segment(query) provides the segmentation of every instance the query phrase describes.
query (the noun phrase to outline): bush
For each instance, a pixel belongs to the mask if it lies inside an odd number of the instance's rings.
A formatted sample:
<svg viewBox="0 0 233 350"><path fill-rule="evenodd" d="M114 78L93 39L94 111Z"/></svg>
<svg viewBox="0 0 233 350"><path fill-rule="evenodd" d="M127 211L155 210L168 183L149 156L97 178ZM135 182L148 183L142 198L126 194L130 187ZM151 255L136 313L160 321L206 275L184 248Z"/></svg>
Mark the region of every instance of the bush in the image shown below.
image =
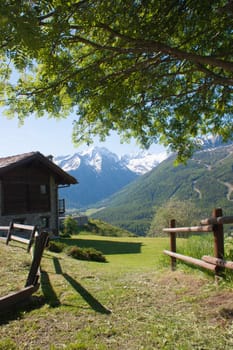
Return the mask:
<svg viewBox="0 0 233 350"><path fill-rule="evenodd" d="M99 251L94 248L82 248L75 246L73 246L68 249L67 254L72 257L76 259L83 260L95 261L100 262L106 262L106 259L104 255Z"/></svg>
<svg viewBox="0 0 233 350"><path fill-rule="evenodd" d="M55 241L49 241L48 249L49 251L58 253L62 252L65 247L65 244L61 243L63 242Z"/></svg>
<svg viewBox="0 0 233 350"><path fill-rule="evenodd" d="M59 232L59 237L62 238L70 238L71 236L71 235L63 232Z"/></svg>
<svg viewBox="0 0 233 350"><path fill-rule="evenodd" d="M165 203L161 206L157 208L154 216L151 222L151 225L149 229L148 236L155 237L164 236L168 235L163 232L163 228L169 227L169 223L171 219L176 219L176 227L189 226L193 226L199 223L200 214L200 210L195 205L192 201L184 200L171 199Z"/></svg>
<svg viewBox="0 0 233 350"><path fill-rule="evenodd" d="M100 262L106 262L106 258L105 257L102 253L102 252L99 251L94 248L84 248L85 251L89 258L89 260Z"/></svg>
<svg viewBox="0 0 233 350"><path fill-rule="evenodd" d="M63 226L63 238L64 236L68 237L73 234L77 234L79 231L79 229L77 221L70 216L68 216L64 219Z"/></svg>

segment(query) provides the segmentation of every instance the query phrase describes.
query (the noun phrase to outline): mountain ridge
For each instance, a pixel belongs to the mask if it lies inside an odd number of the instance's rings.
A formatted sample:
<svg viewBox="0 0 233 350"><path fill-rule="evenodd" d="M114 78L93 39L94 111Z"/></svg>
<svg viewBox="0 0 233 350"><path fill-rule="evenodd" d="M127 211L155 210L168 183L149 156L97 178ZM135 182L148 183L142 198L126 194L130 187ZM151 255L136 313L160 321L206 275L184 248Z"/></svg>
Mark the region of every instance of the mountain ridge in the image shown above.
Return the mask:
<svg viewBox="0 0 233 350"><path fill-rule="evenodd" d="M126 166L130 170L138 174L143 174L149 171L167 157L167 152L153 153L146 151L142 151L134 153L125 154L119 157L117 154L110 151L104 147L92 147L83 151L75 153L71 155L58 156L54 158L54 162L64 170L68 172L73 170L77 170L80 165L82 161L96 169L100 170L94 161L98 159L101 161L101 157L106 157L111 158L117 163L121 164L121 166Z"/></svg>
<svg viewBox="0 0 233 350"><path fill-rule="evenodd" d="M152 219L158 207L165 204L169 199L186 200L191 200L203 213L203 217L209 216L214 207L222 207L226 216L232 214L233 190L233 143L227 145L208 148L196 152L186 165L182 164L174 167L175 155L171 155L152 170L139 178L99 204L99 206L106 207L92 216L122 227L137 234L145 234L148 230Z"/></svg>
<svg viewBox="0 0 233 350"><path fill-rule="evenodd" d="M79 185L64 189L59 189L59 196L65 198L66 202L67 208L74 208L78 209L89 206L111 195L130 183L143 173L158 165L157 156L145 151L135 154L126 155L122 157L119 157L114 153L103 147L93 147L72 155L59 156L54 158L55 163L71 175L77 178ZM166 156L159 154L160 159Z"/></svg>
<svg viewBox="0 0 233 350"><path fill-rule="evenodd" d="M160 154L153 155L149 152L144 151L119 157L114 153L105 148L90 148L86 150L72 155L60 156L54 159L58 165L78 179L79 184L59 191L60 197L66 199L66 208L80 211L94 207L98 208L97 217L138 234L147 231L156 207L162 205L171 198L175 198L194 201L196 204L208 209L207 216L214 205L230 208L228 203L232 204L233 196L233 185L231 179L233 166L226 165L228 157L231 161L232 154L229 150L233 147L233 142L223 143L220 137L202 139L198 140L201 147L187 163L188 166L181 164L174 168L175 154L171 154L163 161ZM213 202L211 208L210 200ZM215 197L211 193L215 193Z"/></svg>

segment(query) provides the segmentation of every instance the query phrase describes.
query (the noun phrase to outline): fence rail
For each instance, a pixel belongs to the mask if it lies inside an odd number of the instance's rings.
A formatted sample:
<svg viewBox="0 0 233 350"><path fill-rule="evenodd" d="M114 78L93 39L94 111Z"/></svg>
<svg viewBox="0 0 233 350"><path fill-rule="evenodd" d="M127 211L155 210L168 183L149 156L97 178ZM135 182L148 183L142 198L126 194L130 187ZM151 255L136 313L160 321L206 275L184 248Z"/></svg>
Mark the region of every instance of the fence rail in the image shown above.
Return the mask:
<svg viewBox="0 0 233 350"><path fill-rule="evenodd" d="M195 232L204 232L204 233L213 231L213 225L208 225L204 226L199 226L183 227L165 228L162 230L165 232L172 233Z"/></svg>
<svg viewBox="0 0 233 350"><path fill-rule="evenodd" d="M37 226L27 225L11 222L8 228L8 231L6 239L6 244L8 244L10 240L13 240L18 241L24 243L28 245L27 251L29 252L32 245L33 244L35 235L37 231ZM20 237L22 236L16 234L17 229L18 230L20 230L24 232L26 231L29 235L29 237L28 238Z"/></svg>
<svg viewBox="0 0 233 350"><path fill-rule="evenodd" d="M169 228L164 228L163 231L170 234L170 250L164 250L164 254L171 256L171 269L174 270L176 269L176 259L182 260L189 263L208 269L212 271L217 275L221 274L224 268L228 268L233 269L233 262L224 260L224 235L223 224L233 224L233 216L223 216L222 210L221 208L217 208L213 210L212 217L205 219L200 221L201 226L181 227L176 227L176 221L171 219ZM204 233L211 232L213 233L214 251L214 257L207 256L203 256L202 259L198 259L180 254L176 253L176 248L177 244L176 239L177 233L182 233L184 232L188 233L197 232Z"/></svg>
<svg viewBox="0 0 233 350"><path fill-rule="evenodd" d="M2 240L6 241L7 246L11 240L18 241L22 243L27 244L27 252L31 251L32 255L32 260L25 285L21 290L11 293L0 298L0 311L4 311L7 309L20 302L25 301L36 291L37 291L40 285L40 265L44 249L47 245L49 236L48 232L44 231L38 233L36 226L16 224L12 223L8 227L4 226L0 226L0 230L8 232L6 237L1 237L1 241ZM25 230L30 232L30 235L28 239L12 234L15 229ZM34 244L33 250L31 249L33 244Z"/></svg>

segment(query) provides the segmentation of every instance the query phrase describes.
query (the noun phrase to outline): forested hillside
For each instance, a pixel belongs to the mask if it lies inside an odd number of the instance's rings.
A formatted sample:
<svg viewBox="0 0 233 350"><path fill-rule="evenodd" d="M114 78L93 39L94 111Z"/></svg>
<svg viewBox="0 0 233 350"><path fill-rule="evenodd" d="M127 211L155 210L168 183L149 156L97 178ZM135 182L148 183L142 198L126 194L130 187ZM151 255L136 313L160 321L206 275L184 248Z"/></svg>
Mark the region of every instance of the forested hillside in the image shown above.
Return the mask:
<svg viewBox="0 0 233 350"><path fill-rule="evenodd" d="M186 165L182 164L174 166L175 155L171 156L150 172L139 178L119 192L100 204L104 209L95 214L94 216L125 228L138 234L146 234L149 228L151 220L155 213L157 208L171 199L184 200L190 200L197 206L202 209L203 217L208 216L214 207L222 207L226 215L232 213L233 205L233 145L228 145L195 153L193 157L188 161Z"/></svg>

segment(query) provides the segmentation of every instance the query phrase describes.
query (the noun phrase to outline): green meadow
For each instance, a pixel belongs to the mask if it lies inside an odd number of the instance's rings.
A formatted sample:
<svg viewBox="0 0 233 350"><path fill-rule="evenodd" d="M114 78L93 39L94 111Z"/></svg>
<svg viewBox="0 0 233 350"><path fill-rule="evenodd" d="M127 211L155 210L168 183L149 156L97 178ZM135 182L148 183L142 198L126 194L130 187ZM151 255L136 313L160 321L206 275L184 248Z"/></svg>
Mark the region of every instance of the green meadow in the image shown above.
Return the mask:
<svg viewBox="0 0 233 350"><path fill-rule="evenodd" d="M1 335L0 350L25 349L71 350L114 349L136 350L143 349L198 350L233 349L233 292L231 282L220 281L216 283L214 276L198 269L179 264L176 271L170 271L169 257L163 255L163 250L169 247L169 238L123 237L111 237L83 234L61 239L66 246L93 247L102 252L106 258L106 263L77 260L67 255L65 250L59 254L46 250L43 255L40 290L34 294L29 303L0 314ZM23 287L26 277L30 260L25 248L11 241L9 247L0 241L0 269L1 273L0 296ZM179 239L180 244L184 241Z"/></svg>

